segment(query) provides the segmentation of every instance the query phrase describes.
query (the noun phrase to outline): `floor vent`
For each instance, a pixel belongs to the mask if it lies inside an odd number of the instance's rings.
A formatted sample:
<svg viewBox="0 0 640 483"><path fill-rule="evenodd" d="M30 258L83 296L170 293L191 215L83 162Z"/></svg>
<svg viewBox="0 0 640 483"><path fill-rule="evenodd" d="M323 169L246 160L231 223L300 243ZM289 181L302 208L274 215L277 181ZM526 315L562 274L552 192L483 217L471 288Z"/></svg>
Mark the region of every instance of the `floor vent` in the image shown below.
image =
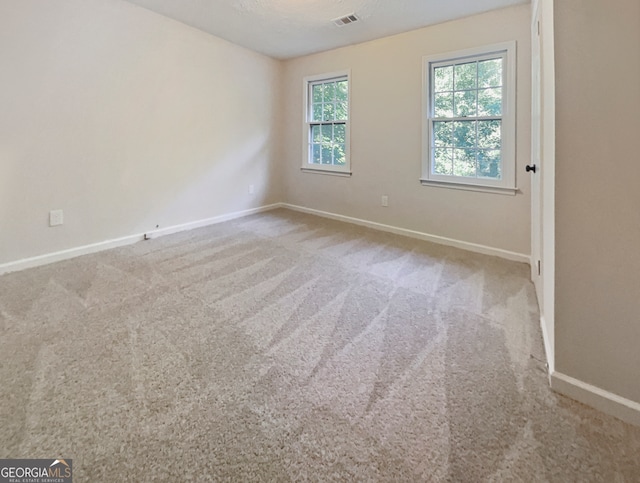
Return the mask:
<svg viewBox="0 0 640 483"><path fill-rule="evenodd" d="M333 22L338 26L342 26L355 22L359 20L357 16L353 13L346 16L339 18L334 19Z"/></svg>

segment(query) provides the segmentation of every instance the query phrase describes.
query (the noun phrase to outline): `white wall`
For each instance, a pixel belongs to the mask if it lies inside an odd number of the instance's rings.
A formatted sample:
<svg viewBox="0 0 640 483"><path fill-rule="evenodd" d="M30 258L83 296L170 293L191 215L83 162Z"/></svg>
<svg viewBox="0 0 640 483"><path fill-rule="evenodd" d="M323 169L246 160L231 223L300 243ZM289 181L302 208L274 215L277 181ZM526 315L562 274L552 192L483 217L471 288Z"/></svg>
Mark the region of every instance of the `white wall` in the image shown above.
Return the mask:
<svg viewBox="0 0 640 483"><path fill-rule="evenodd" d="M526 255L530 254L530 180L524 169L530 156L530 5L522 5L437 25L379 40L286 61L284 80L286 89L285 116L284 171L287 201L292 204L487 246ZM515 39L518 43L517 140L517 184L520 191L516 196L500 195L423 186L418 182L421 175L422 56L501 42ZM351 68L351 156L353 177L347 178L301 172L302 155L302 128L303 78L308 75L336 71ZM389 195L389 208L381 207L380 199L383 194Z"/></svg>
<svg viewBox="0 0 640 483"><path fill-rule="evenodd" d="M0 0L0 251L0 264L7 262L143 232L263 205L281 200L281 184L276 167L281 63L257 54L125 2L110 0ZM66 221L63 226L48 228L48 211L63 208ZM248 184L255 184L256 195L248 195Z"/></svg>
<svg viewBox="0 0 640 483"><path fill-rule="evenodd" d="M617 0L610 2L575 0L555 1L556 91L556 291L555 336L556 371L575 379L639 403L636 410L640 411L640 159L637 146L640 129L640 2L636 0Z"/></svg>

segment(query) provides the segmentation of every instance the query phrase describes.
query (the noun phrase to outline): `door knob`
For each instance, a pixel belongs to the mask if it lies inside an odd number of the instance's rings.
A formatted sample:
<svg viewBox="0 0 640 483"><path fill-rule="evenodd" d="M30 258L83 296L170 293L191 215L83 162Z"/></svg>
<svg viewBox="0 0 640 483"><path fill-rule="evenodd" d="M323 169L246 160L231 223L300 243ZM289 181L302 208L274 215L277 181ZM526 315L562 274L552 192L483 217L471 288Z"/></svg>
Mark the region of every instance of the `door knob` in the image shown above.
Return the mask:
<svg viewBox="0 0 640 483"><path fill-rule="evenodd" d="M525 169L526 169L526 172L531 172L535 173L536 171L536 166L535 164L533 165L527 165Z"/></svg>

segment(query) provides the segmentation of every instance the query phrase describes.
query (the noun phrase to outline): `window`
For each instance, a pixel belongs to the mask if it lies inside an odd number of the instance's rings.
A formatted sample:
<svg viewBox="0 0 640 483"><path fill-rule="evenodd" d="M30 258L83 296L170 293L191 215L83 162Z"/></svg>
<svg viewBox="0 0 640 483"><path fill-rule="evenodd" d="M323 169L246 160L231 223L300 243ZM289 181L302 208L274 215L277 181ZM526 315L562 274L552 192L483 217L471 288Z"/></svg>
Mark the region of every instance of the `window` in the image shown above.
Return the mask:
<svg viewBox="0 0 640 483"><path fill-rule="evenodd" d="M349 72L344 72L304 78L305 99L304 108L305 121L303 147L305 145L305 153L302 166L303 170L345 175L350 175L349 142Z"/></svg>
<svg viewBox="0 0 640 483"><path fill-rule="evenodd" d="M423 119L423 175L420 181L424 184L515 194L515 41L505 44L432 57L424 58L424 83L425 101Z"/></svg>

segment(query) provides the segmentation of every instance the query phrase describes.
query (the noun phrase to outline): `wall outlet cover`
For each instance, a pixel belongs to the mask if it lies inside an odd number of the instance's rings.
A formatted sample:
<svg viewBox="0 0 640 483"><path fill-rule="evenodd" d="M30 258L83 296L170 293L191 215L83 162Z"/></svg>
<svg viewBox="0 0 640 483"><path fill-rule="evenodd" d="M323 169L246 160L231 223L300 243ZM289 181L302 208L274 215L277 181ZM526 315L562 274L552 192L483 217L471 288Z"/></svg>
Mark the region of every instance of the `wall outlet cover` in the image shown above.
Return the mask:
<svg viewBox="0 0 640 483"><path fill-rule="evenodd" d="M49 216L49 224L51 227L56 226L62 225L64 222L64 217L63 210L51 210Z"/></svg>

